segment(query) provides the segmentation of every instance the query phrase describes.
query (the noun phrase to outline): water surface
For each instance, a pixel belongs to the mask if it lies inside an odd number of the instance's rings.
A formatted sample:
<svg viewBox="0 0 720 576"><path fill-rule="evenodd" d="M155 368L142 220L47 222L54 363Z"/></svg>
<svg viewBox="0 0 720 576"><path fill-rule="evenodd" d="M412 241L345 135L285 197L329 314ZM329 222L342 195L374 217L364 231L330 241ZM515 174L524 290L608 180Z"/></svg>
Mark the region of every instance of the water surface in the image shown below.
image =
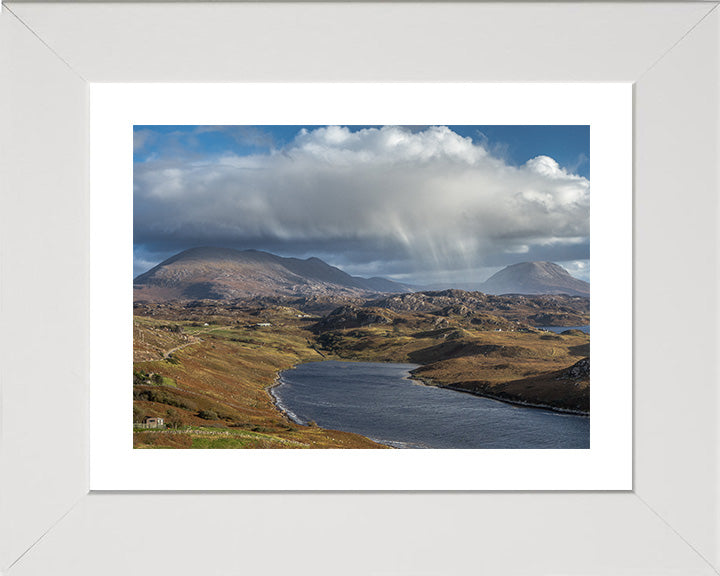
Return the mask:
<svg viewBox="0 0 720 576"><path fill-rule="evenodd" d="M589 334L590 330L590 325L582 325L580 326L539 326L536 328L558 333L563 332L567 330L579 330L588 334Z"/></svg>
<svg viewBox="0 0 720 576"><path fill-rule="evenodd" d="M279 405L294 421L304 424L314 420L320 427L357 433L396 447L427 448L589 448L589 417L516 406L460 392L419 384L409 379L409 371L418 365L410 364L325 361L300 365L281 374L281 383L272 390Z"/></svg>

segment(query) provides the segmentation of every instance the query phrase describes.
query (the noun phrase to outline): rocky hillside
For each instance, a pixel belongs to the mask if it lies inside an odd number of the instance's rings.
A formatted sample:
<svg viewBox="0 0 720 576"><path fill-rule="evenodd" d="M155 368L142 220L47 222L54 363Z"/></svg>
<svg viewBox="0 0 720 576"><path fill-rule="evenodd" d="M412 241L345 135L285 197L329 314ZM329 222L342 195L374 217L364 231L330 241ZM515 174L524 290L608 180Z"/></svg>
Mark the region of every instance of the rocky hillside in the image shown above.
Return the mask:
<svg viewBox="0 0 720 576"><path fill-rule="evenodd" d="M384 308L398 312L426 312L446 316L455 315L469 317L479 314L491 314L512 321L526 323L535 326L572 326L589 324L590 302L588 297L561 295L507 295L499 296L453 289L451 290L418 292L392 295L368 301L367 306L377 308Z"/></svg>
<svg viewBox="0 0 720 576"><path fill-rule="evenodd" d="M529 377L499 383L482 380L471 380L445 385L446 387L513 403L538 407L548 407L558 410L589 415L590 409L590 358L584 358L567 368ZM420 367L412 372L421 379L424 374L432 373L433 365Z"/></svg>
<svg viewBox="0 0 720 576"><path fill-rule="evenodd" d="M346 305L336 309L316 323L313 327L314 332L319 333L331 330L335 330L368 326L376 324L388 324L392 321L383 310L374 310L350 305Z"/></svg>

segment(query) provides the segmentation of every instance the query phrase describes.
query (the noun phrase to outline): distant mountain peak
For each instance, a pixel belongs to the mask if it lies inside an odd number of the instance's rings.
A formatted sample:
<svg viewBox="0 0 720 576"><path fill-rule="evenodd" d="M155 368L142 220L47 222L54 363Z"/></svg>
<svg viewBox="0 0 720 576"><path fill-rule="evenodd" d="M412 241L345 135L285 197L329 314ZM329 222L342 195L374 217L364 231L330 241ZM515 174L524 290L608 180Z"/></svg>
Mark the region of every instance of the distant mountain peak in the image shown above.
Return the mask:
<svg viewBox="0 0 720 576"><path fill-rule="evenodd" d="M571 276L566 269L556 263L544 261L520 262L506 267L492 276L478 288L482 291L491 294L563 294L585 296L589 296L590 290L589 283Z"/></svg>

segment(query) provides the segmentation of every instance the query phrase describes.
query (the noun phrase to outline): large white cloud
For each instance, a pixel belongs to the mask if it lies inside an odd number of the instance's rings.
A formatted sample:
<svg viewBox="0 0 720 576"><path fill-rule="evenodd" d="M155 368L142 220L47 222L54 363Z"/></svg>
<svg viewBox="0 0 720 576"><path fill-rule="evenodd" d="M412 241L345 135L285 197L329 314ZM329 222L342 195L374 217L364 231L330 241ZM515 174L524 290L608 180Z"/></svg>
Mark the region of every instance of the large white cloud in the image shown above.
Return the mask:
<svg viewBox="0 0 720 576"><path fill-rule="evenodd" d="M489 153L486 148L441 126L414 131L396 126L352 131L338 126L301 131L291 144L271 153L246 156L228 155L198 160L153 159L135 166L135 242L168 250L200 243L258 247L289 253L337 254L336 263L351 267L386 261L396 262L399 274L424 268L454 270L472 269L486 264L499 266L504 255L549 255L546 259L571 260L586 258L589 230L589 180L565 171L551 158L541 155L516 168Z"/></svg>

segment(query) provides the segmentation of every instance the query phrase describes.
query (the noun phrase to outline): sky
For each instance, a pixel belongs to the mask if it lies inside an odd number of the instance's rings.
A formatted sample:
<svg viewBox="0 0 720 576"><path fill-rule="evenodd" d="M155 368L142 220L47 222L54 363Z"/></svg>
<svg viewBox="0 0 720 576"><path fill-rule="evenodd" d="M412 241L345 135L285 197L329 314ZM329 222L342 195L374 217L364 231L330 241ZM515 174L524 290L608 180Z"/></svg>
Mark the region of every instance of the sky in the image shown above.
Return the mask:
<svg viewBox="0 0 720 576"><path fill-rule="evenodd" d="M517 262L545 260L559 263L576 277L589 281L590 150L588 126L134 126L134 273L135 277L174 254L199 245L263 250L287 257L317 257L354 275L384 277L421 286L458 286L481 282L503 267Z"/></svg>

